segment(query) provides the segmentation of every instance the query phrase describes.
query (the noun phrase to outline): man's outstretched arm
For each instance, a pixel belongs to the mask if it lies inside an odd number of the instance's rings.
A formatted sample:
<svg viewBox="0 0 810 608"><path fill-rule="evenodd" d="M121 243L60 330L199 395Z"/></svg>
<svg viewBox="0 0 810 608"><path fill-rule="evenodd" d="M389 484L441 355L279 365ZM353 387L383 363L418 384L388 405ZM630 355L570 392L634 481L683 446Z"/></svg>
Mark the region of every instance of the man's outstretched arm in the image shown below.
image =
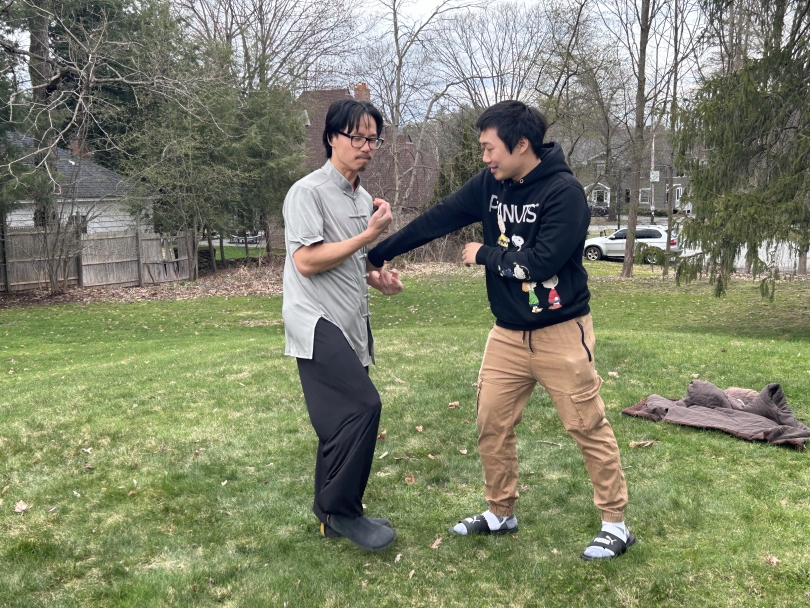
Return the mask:
<svg viewBox="0 0 810 608"><path fill-rule="evenodd" d="M385 262L456 230L481 220L480 209L478 204L483 182L483 174L479 174L470 180L456 192L445 198L442 202L423 213L399 231L374 247L369 253L369 261L375 268L382 268Z"/></svg>

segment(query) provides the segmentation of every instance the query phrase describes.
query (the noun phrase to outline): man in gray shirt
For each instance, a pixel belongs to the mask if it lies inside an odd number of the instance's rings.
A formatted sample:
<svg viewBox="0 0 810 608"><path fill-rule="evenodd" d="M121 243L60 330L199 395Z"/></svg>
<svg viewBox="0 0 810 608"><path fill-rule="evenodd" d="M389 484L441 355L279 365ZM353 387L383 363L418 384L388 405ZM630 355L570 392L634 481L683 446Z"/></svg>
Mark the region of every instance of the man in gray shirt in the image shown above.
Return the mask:
<svg viewBox="0 0 810 608"><path fill-rule="evenodd" d="M396 270L376 270L367 263L366 248L386 230L392 220L390 204L380 199L374 200L360 184L359 173L365 170L380 145L383 120L379 111L370 103L347 99L333 103L328 110L323 138L327 160L324 166L296 182L287 194L283 207L287 256L284 273L283 315L286 343L285 354L296 357L309 416L319 440L315 471L315 497L313 509L320 521L322 536L344 536L368 551L387 548L397 537L388 520L364 517L362 499L372 465L381 411L380 397L368 374L368 365L374 358L368 306L368 285L389 296L403 290Z"/></svg>

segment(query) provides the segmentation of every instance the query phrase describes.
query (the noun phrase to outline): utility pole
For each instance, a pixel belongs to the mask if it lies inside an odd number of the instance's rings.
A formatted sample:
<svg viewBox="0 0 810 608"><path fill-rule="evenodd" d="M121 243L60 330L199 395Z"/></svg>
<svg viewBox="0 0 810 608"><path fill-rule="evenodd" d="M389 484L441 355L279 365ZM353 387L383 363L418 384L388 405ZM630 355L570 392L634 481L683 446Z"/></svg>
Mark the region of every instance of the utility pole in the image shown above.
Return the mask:
<svg viewBox="0 0 810 608"><path fill-rule="evenodd" d="M650 222L653 226L655 223L655 191L654 184L657 179L653 179L656 173L655 168L655 125L653 125L652 141L651 146L651 155L650 178L650 197L649 201L650 205L650 216L651 220Z"/></svg>

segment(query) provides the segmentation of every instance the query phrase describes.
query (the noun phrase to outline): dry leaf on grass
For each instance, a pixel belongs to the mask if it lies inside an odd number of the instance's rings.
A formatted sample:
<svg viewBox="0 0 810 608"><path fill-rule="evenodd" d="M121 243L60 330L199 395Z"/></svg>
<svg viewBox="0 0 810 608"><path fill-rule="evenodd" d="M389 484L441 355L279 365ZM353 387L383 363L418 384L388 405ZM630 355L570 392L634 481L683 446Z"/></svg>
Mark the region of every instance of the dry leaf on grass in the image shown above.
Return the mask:
<svg viewBox="0 0 810 608"><path fill-rule="evenodd" d="M16 502L14 511L17 513L23 514L29 507L23 500Z"/></svg>
<svg viewBox="0 0 810 608"><path fill-rule="evenodd" d="M81 496L81 494L77 492L74 489L73 494L76 498L80 498Z"/></svg>
<svg viewBox="0 0 810 608"><path fill-rule="evenodd" d="M660 443L660 441L650 440L643 441L631 441L628 446L632 448L643 447L650 447Z"/></svg>
<svg viewBox="0 0 810 608"><path fill-rule="evenodd" d="M88 470L92 471L94 468L89 462L85 462L84 464L84 468L87 470Z"/></svg>
<svg viewBox="0 0 810 608"><path fill-rule="evenodd" d="M428 458L432 460L435 460L435 456L432 454L428 454Z"/></svg>
<svg viewBox="0 0 810 608"><path fill-rule="evenodd" d="M526 484L521 484L520 486L520 490L523 491L529 490L527 489L530 487Z"/></svg>
<svg viewBox="0 0 810 608"><path fill-rule="evenodd" d="M416 431L421 433L423 431L423 427L420 425L418 425L415 427Z"/></svg>
<svg viewBox="0 0 810 608"><path fill-rule="evenodd" d="M413 576L415 572L415 570L411 570L409 573L408 578L409 580L412 579Z"/></svg>
<svg viewBox="0 0 810 608"><path fill-rule="evenodd" d="M694 379L698 379L700 376L700 374L695 373L690 376Z"/></svg>
<svg viewBox="0 0 810 608"><path fill-rule="evenodd" d="M413 485L411 484L415 483L415 477L412 475L408 475L407 477L406 475L405 482L409 485Z"/></svg>
<svg viewBox="0 0 810 608"><path fill-rule="evenodd" d="M394 563L398 563L401 559L402 558L402 554L400 553L398 554L397 554L395 558Z"/></svg>
<svg viewBox="0 0 810 608"><path fill-rule="evenodd" d="M617 377L619 376L618 372L613 371L609 371L611 372L608 372L608 375L612 377Z"/></svg>
<svg viewBox="0 0 810 608"><path fill-rule="evenodd" d="M466 449L460 449L459 451L462 455L466 455L468 452L468 450Z"/></svg>
<svg viewBox="0 0 810 608"><path fill-rule="evenodd" d="M395 382L400 383L404 383L406 382L398 378L394 378Z"/></svg>
<svg viewBox="0 0 810 608"><path fill-rule="evenodd" d="M387 451L385 452L380 456L379 455L379 459L381 459L387 456L390 453Z"/></svg>
<svg viewBox="0 0 810 608"><path fill-rule="evenodd" d="M385 440L387 435L387 430L384 430L378 434L377 439L379 441Z"/></svg>
<svg viewBox="0 0 810 608"><path fill-rule="evenodd" d="M458 401L454 401L454 402L449 403L448 407L452 409L460 408L459 407L459 403Z"/></svg>
<svg viewBox="0 0 810 608"><path fill-rule="evenodd" d="M2 492L0 492L0 494L5 494L7 490L8 490L10 486L6 485L2 490Z"/></svg>
<svg viewBox="0 0 810 608"><path fill-rule="evenodd" d="M765 561L770 565L775 567L775 566L779 564L781 560L774 556L772 556L768 555Z"/></svg>
<svg viewBox="0 0 810 608"><path fill-rule="evenodd" d="M225 480L221 482L221 486L223 486L227 484L228 480Z"/></svg>
<svg viewBox="0 0 810 608"><path fill-rule="evenodd" d="M442 541L442 537L437 536L435 541L430 545L430 548L434 549L438 548Z"/></svg>
<svg viewBox="0 0 810 608"><path fill-rule="evenodd" d="M128 496L132 496L136 494L136 491L135 490L131 490L128 494Z"/></svg>

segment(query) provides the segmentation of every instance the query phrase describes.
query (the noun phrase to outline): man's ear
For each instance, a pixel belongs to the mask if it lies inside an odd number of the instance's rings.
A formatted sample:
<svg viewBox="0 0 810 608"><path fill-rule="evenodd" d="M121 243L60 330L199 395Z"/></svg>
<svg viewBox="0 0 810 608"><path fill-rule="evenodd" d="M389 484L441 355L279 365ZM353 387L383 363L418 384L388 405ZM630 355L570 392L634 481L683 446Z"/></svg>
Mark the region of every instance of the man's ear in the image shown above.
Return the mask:
<svg viewBox="0 0 810 608"><path fill-rule="evenodd" d="M521 137L515 146L513 153L522 154L526 152L529 147L529 143L527 137Z"/></svg>

